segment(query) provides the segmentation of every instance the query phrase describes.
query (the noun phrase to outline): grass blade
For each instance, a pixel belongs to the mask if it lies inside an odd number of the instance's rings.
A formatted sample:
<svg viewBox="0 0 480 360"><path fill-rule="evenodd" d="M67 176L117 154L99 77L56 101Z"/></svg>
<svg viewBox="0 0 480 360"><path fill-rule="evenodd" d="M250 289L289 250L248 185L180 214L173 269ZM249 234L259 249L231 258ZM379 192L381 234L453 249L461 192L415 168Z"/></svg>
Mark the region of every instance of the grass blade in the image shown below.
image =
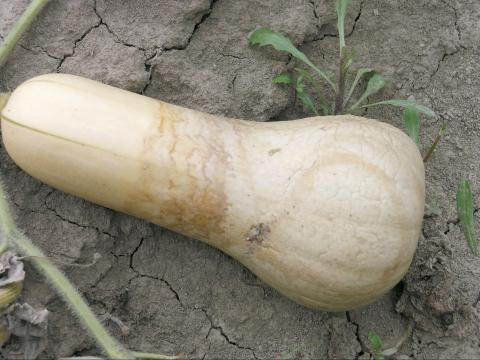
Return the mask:
<svg viewBox="0 0 480 360"><path fill-rule="evenodd" d="M474 228L474 219L473 198L469 181L464 179L458 186L457 197L457 210L460 221L462 228L470 249L475 256L478 256L478 243L475 235Z"/></svg>
<svg viewBox="0 0 480 360"><path fill-rule="evenodd" d="M386 81L380 74L375 72L371 77L368 82L367 87L365 91L355 104L350 108L348 112L351 112L357 109L360 105L366 101L368 97L377 93L382 89L384 88L387 82Z"/></svg>
<svg viewBox="0 0 480 360"><path fill-rule="evenodd" d="M319 114L310 96L304 92L297 92L297 96L302 102L305 107L306 107L316 115L319 116Z"/></svg>
<svg viewBox="0 0 480 360"><path fill-rule="evenodd" d="M322 90L319 87L316 82L310 75L306 70L299 68L295 68L295 71L297 71L299 75L299 79L303 80L304 79L308 80L314 88L317 93L320 103L321 108L322 106L323 113L325 116L330 115L332 114L331 109L331 108L326 100L322 94Z"/></svg>
<svg viewBox="0 0 480 360"><path fill-rule="evenodd" d="M335 85L331 78L325 72L321 70L312 63L305 54L298 50L288 38L281 34L270 29L266 28L262 28L256 30L250 34L249 39L250 44L253 45L265 46L269 45L273 47L277 50L286 52L290 54L299 60L303 62L309 66L323 78L327 81L332 88L335 89Z"/></svg>
<svg viewBox="0 0 480 360"><path fill-rule="evenodd" d="M290 75L286 74L282 74L275 77L272 82L276 84L285 84L289 85L293 83L291 78Z"/></svg>
<svg viewBox="0 0 480 360"><path fill-rule="evenodd" d="M375 72L374 71L374 69L368 68L362 68L358 70L356 76L348 94L345 101L345 105L347 105L358 83L363 76L369 73Z"/></svg>
<svg viewBox="0 0 480 360"><path fill-rule="evenodd" d="M425 164L430 159L437 147L447 128L447 124L443 124L439 132L432 145L429 149L423 160L424 160Z"/></svg>
<svg viewBox="0 0 480 360"><path fill-rule="evenodd" d="M295 88L297 97L302 101L303 105L318 116L319 115L317 110L312 99L311 98L304 90L304 82L303 84L304 79L309 79L311 78L307 71L303 70L304 71L299 71L299 75L297 79Z"/></svg>
<svg viewBox="0 0 480 360"><path fill-rule="evenodd" d="M408 107L404 111L404 122L407 134L418 146L419 142L420 116L420 114L416 109Z"/></svg>
<svg viewBox="0 0 480 360"><path fill-rule="evenodd" d="M382 360L385 358L381 355L382 347L382 343L380 337L375 333L371 331L368 334L368 339L372 356L374 360Z"/></svg>
<svg viewBox="0 0 480 360"><path fill-rule="evenodd" d="M345 47L345 35L344 26L345 18L348 6L351 2L353 0L336 0L337 24L337 26L339 34L339 39L340 51L342 52Z"/></svg>
<svg viewBox="0 0 480 360"><path fill-rule="evenodd" d="M375 333L371 331L368 334L368 338L370 345L371 349L374 351L381 351L382 345L380 337Z"/></svg>
<svg viewBox="0 0 480 360"><path fill-rule="evenodd" d="M345 48L341 52L339 67L338 75L337 90L335 96L335 102L334 113L335 115L343 113L344 109L345 99L344 100L345 94L346 80L348 72L350 66L353 61L353 54Z"/></svg>
<svg viewBox="0 0 480 360"><path fill-rule="evenodd" d="M48 3L51 0L32 0L24 12L7 35L3 40L3 42L0 46L0 69L4 65L15 46L21 37L30 26L31 24L42 10Z"/></svg>
<svg viewBox="0 0 480 360"><path fill-rule="evenodd" d="M362 106L364 108L365 108L384 105L388 105L406 108L413 108L417 110L419 112L431 117L435 117L436 116L435 112L427 107L421 105L416 103L417 102L413 99L404 100L400 99L390 99L392 100L387 100L375 103Z"/></svg>

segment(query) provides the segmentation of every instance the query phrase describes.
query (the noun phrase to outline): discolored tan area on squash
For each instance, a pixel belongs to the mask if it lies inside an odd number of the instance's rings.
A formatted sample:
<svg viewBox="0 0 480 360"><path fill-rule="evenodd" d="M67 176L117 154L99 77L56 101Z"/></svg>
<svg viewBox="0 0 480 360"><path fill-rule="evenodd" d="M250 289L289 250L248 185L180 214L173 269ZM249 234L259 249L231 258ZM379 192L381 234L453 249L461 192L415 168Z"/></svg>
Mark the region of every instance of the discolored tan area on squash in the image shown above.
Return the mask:
<svg viewBox="0 0 480 360"><path fill-rule="evenodd" d="M226 156L221 138L210 128L202 120L192 121L176 107L159 101L152 125L146 133L144 138L138 177L136 184L138 191L133 193L126 206L129 212L180 233L208 242L212 238L221 237L224 233L225 210L227 202L224 187L224 180L226 168Z"/></svg>

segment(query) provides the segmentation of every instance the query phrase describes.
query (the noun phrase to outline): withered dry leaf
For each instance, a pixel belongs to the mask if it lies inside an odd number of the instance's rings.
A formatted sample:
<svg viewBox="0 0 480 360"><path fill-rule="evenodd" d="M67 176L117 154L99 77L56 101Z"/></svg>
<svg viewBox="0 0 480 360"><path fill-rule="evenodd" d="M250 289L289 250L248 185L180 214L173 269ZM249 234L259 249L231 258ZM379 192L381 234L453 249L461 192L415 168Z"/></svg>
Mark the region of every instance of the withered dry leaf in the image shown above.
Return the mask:
<svg viewBox="0 0 480 360"><path fill-rule="evenodd" d="M4 314L9 305L16 301L21 292L24 278L25 277L24 264L13 252L8 251L0 255L0 315Z"/></svg>
<svg viewBox="0 0 480 360"><path fill-rule="evenodd" d="M23 282L25 275L23 262L11 251L7 251L0 256L0 287L13 283L18 282Z"/></svg>
<svg viewBox="0 0 480 360"><path fill-rule="evenodd" d="M28 359L36 359L45 349L47 345L47 340L48 310L44 309L40 310L36 310L28 304L15 304L9 308L9 311L7 315L8 325L8 329L12 335L16 336L21 340L24 357Z"/></svg>

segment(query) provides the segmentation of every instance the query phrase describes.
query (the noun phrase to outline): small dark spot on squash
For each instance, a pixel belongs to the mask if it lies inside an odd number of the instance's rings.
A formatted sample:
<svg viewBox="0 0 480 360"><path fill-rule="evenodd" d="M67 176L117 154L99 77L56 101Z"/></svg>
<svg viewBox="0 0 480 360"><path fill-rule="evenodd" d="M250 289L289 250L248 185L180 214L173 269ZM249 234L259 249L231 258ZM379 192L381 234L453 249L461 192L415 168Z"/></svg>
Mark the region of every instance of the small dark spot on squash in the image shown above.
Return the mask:
<svg viewBox="0 0 480 360"><path fill-rule="evenodd" d="M266 240L270 231L270 227L266 224L262 223L258 223L260 224L252 225L246 235L246 240L250 242L255 243L262 244L264 240Z"/></svg>
<svg viewBox="0 0 480 360"><path fill-rule="evenodd" d="M281 151L281 148L276 148L269 150L268 153L271 157L272 156L277 153Z"/></svg>

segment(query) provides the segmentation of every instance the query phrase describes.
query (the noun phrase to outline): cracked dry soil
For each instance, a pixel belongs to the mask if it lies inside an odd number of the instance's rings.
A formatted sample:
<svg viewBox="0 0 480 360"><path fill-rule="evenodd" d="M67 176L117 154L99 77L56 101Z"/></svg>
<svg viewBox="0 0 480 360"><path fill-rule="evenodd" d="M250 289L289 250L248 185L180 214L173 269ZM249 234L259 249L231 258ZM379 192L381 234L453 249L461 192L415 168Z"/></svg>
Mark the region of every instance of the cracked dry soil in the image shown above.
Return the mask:
<svg viewBox="0 0 480 360"><path fill-rule="evenodd" d="M6 183L20 227L53 258L65 263L88 264L98 252L102 257L88 268L61 265L99 315L108 313L121 320L130 330L123 333L115 322L106 320L107 327L131 349L204 358L310 358L369 359L367 333L372 330L381 336L385 349L393 346L406 337L395 357L399 359L480 358L480 259L471 257L457 220L454 198L459 179L469 178L478 198L480 163L480 106L480 63L480 2L473 0L353 0L347 20L348 44L355 50L358 67L373 66L392 80L384 96L406 97L412 95L439 114L439 119L424 121L421 136L422 152L429 146L443 121L450 129L427 168L427 202L441 209L441 215L426 217L415 261L404 280L393 291L363 310L332 314L308 310L282 297L233 260L212 248L142 221L93 205L40 184L18 169L0 147L0 169ZM53 0L23 39L0 74L0 91L14 89L19 83L35 75L56 71L77 74L176 104L216 114L261 121L293 119L307 116L290 91L271 84L271 79L289 67L289 58L273 51L248 47L246 36L258 26L267 26L286 34L319 65L336 64L337 46L333 0L121 0ZM23 301L51 310L49 346L43 357L50 358L99 354L94 342L80 329L74 317L34 270L29 267ZM0 0L0 40L8 31L29 2L25 0ZM366 115L402 127L401 114L395 109L370 109ZM477 231L480 216L476 211Z"/></svg>

